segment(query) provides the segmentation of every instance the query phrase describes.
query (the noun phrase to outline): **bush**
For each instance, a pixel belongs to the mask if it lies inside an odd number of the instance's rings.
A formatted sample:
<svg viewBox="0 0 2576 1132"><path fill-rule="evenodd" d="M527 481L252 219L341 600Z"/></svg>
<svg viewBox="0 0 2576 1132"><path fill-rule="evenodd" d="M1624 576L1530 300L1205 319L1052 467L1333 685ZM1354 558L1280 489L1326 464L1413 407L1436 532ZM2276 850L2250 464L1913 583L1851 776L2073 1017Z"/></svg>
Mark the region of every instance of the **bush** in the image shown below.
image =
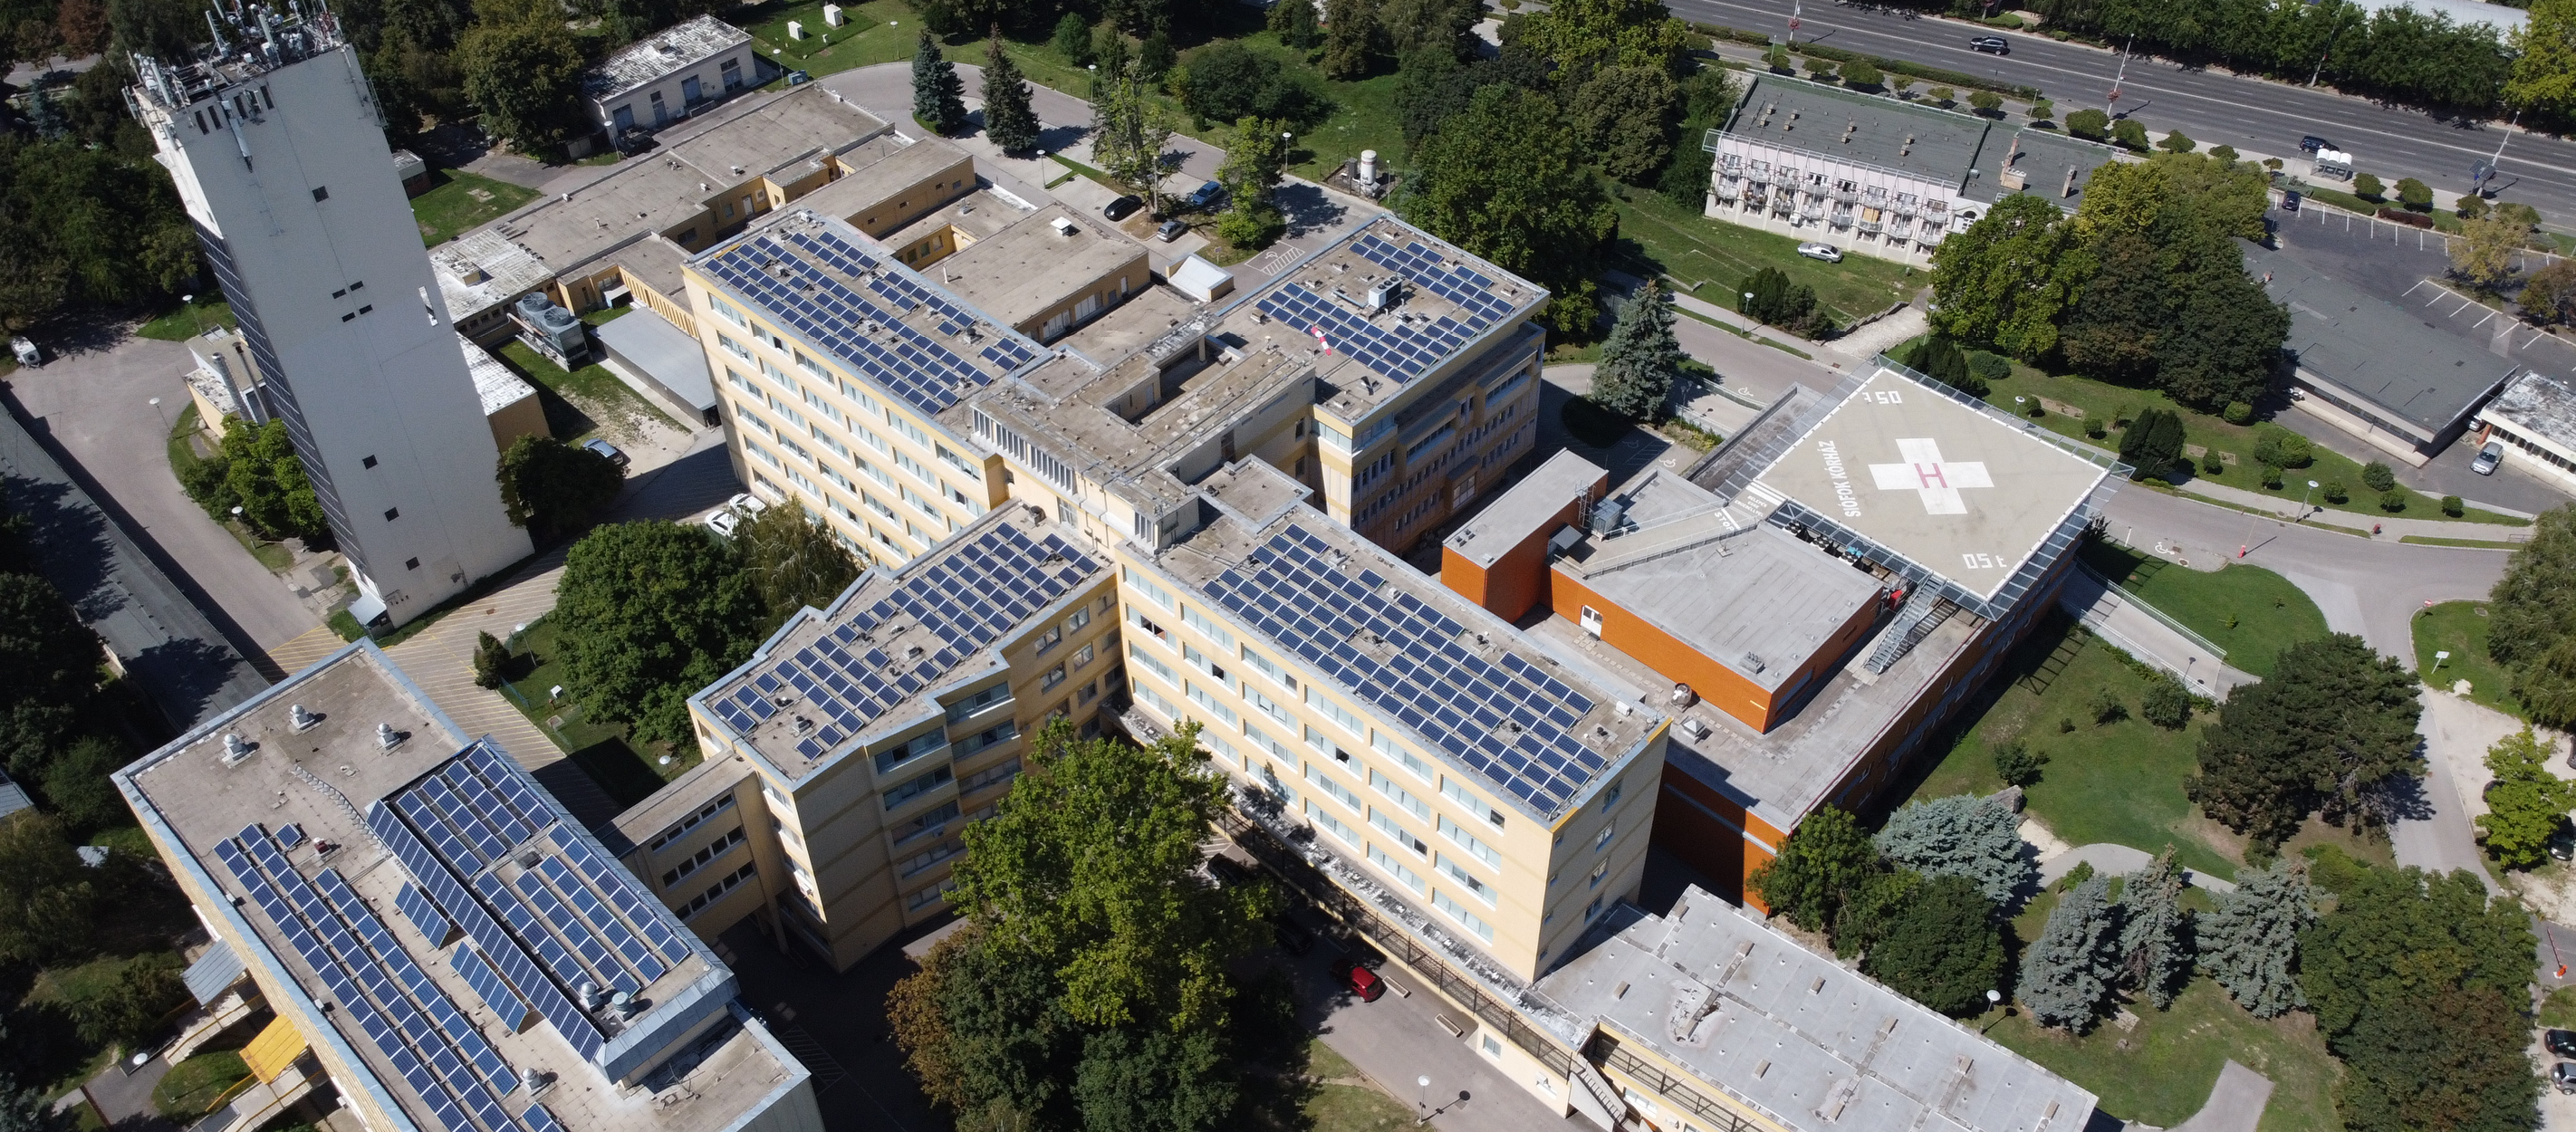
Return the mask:
<svg viewBox="0 0 2576 1132"><path fill-rule="evenodd" d="M2376 202L2383 199L2384 191L2383 182L2376 176L2367 172L2356 174L2353 180L2353 191L2358 197Z"/></svg>
<svg viewBox="0 0 2576 1132"><path fill-rule="evenodd" d="M2483 218L2490 211L2490 205L2480 196L2471 194L2459 197L2455 204L2455 212L2461 219L2468 220Z"/></svg>
<svg viewBox="0 0 2576 1132"><path fill-rule="evenodd" d="M2222 419L2231 424L2240 426L2248 424L2253 419L2253 409L2249 404L2240 401L2227 404L2222 412Z"/></svg>
<svg viewBox="0 0 2576 1132"><path fill-rule="evenodd" d="M2239 159L2239 154L2229 145L2222 144L2212 148L2209 152L2210 157L2231 166Z"/></svg>
<svg viewBox="0 0 2576 1132"><path fill-rule="evenodd" d="M2007 379L2011 376L2011 368L2009 360L2001 355L1984 351L1969 350L1963 352L1970 373L1990 383Z"/></svg>
<svg viewBox="0 0 2576 1132"><path fill-rule="evenodd" d="M2052 101L2045 99L2040 99L2033 102L2030 107L2029 116L2033 121L2045 121L2053 119L2055 109Z"/></svg>
<svg viewBox="0 0 2576 1132"><path fill-rule="evenodd" d="M2097 726L2105 726L2128 719L2129 711L2124 701L2108 687L2097 689L2089 700L2087 709Z"/></svg>
<svg viewBox="0 0 2576 1132"><path fill-rule="evenodd" d="M2260 483L2265 489L2277 490L2281 489L2283 482L2282 469L2266 463L2261 469Z"/></svg>
<svg viewBox="0 0 2576 1132"><path fill-rule="evenodd" d="M2223 459L2218 451L2212 449L2205 451L2200 461L2200 473L2206 477L2216 477L2222 474L2225 467Z"/></svg>
<svg viewBox="0 0 2576 1132"><path fill-rule="evenodd" d="M2342 504L2349 501L2349 488L2340 480L2328 479L2321 486L2322 497L2327 503Z"/></svg>
<svg viewBox="0 0 2576 1132"><path fill-rule="evenodd" d="M1955 102L1956 94L1952 88L1945 86L1937 86L1926 90L1926 97L1939 105L1948 106Z"/></svg>
<svg viewBox="0 0 2576 1132"><path fill-rule="evenodd" d="M2429 212L2433 206L2434 196L2432 190L2421 181L2411 177L2400 179L2395 187L2399 201L2407 209L2418 212Z"/></svg>
<svg viewBox="0 0 2576 1132"><path fill-rule="evenodd" d="M1998 115L2004 102L2000 95L1990 91L1978 90L1969 95L1969 104L1981 115L1992 116Z"/></svg>
<svg viewBox="0 0 2576 1132"><path fill-rule="evenodd" d="M1285 231L1286 225L1283 215L1274 207L1256 206L1248 209L1239 207L1229 210L1221 216L1216 226L1217 234L1231 247L1248 250L1266 247Z"/></svg>
<svg viewBox="0 0 2576 1132"><path fill-rule="evenodd" d="M2392 469L2382 461L2372 461L2363 467L2360 478L2364 485L2374 491L2387 492L2397 485Z"/></svg>
<svg viewBox="0 0 2576 1132"><path fill-rule="evenodd" d="M2435 227L2434 221L2428 216L2394 207L2380 207L2374 215L2380 219L2423 229L2431 229Z"/></svg>
<svg viewBox="0 0 2576 1132"><path fill-rule="evenodd" d="M2190 153L2196 149L2197 143L2179 130L2171 131L2164 139L2155 144L2157 148L2174 153Z"/></svg>
<svg viewBox="0 0 2576 1132"><path fill-rule="evenodd" d="M2134 120L2122 119L2113 124L2109 136L2114 143L2135 152L2144 152L2149 146L2144 127Z"/></svg>
<svg viewBox="0 0 2576 1132"><path fill-rule="evenodd" d="M2075 136L2096 141L2104 140L2108 135L2110 120L2108 114L2098 109L2086 108L2072 112L2065 117L2064 124L2068 131Z"/></svg>
<svg viewBox="0 0 2576 1132"><path fill-rule="evenodd" d="M2407 493L2401 489L2391 489L2382 493L2378 502L2379 508L2385 512L2394 513L2402 512L2408 506Z"/></svg>
<svg viewBox="0 0 2576 1132"><path fill-rule="evenodd" d="M1842 79L1848 85L1858 87L1872 87L1880 85L1884 78L1883 72L1865 61L1855 60L1842 67Z"/></svg>
<svg viewBox="0 0 2576 1132"><path fill-rule="evenodd" d="M1805 61L1809 68L1810 77L1819 82L1833 82L1837 74L1837 66L1832 61L1812 58Z"/></svg>
<svg viewBox="0 0 2576 1132"><path fill-rule="evenodd" d="M2456 495L2447 495L2442 498L2440 505L2441 510L2444 515L2455 518L2463 516L2465 508L2462 498Z"/></svg>
<svg viewBox="0 0 2576 1132"><path fill-rule="evenodd" d="M2193 704L2189 691L2181 682L2166 673L2150 684L2142 698L2140 716L2151 724L2166 730L2178 730L2188 724Z"/></svg>
<svg viewBox="0 0 2576 1132"><path fill-rule="evenodd" d="M2010 786L2028 786L2037 781L2048 758L2045 754L2030 750L2020 739L2011 739L1997 746L1993 751L1993 761L2001 779Z"/></svg>
<svg viewBox="0 0 2576 1132"><path fill-rule="evenodd" d="M2290 469L2306 467L2313 462L2313 447L2306 437L2277 425L2266 425L2258 429L2253 454L2255 461L2276 469Z"/></svg>

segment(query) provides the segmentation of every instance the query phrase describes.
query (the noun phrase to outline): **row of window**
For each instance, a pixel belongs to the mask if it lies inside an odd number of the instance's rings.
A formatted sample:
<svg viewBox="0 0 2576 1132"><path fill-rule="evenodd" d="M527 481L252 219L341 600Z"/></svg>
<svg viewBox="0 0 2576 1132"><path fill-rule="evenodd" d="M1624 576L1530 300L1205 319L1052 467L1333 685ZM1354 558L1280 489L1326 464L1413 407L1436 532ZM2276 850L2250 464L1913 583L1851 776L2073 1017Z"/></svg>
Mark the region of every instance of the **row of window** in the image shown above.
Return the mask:
<svg viewBox="0 0 2576 1132"><path fill-rule="evenodd" d="M685 921L726 895L756 874L756 864L747 862L738 869L717 881L698 895L685 903L677 910L680 918Z"/></svg>
<svg viewBox="0 0 2576 1132"><path fill-rule="evenodd" d="M717 799L707 803L694 813L671 824L649 841L646 846L648 853L657 851L666 845L678 839L706 821L734 806L736 798L729 793Z"/></svg>
<svg viewBox="0 0 2576 1132"><path fill-rule="evenodd" d="M742 826L736 826L721 837L714 840L687 859L663 873L662 882L666 889L702 868L745 840L745 834Z"/></svg>

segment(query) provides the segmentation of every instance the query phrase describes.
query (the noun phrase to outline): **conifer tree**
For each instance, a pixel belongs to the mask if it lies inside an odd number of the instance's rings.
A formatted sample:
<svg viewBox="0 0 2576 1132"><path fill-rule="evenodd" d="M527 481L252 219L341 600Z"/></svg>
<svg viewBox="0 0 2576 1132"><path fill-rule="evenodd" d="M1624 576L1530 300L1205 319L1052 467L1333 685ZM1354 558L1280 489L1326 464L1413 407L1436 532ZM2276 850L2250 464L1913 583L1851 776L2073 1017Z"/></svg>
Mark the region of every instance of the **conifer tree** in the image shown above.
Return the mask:
<svg viewBox="0 0 2576 1132"><path fill-rule="evenodd" d="M2016 996L2042 1025L2080 1033L2089 1027L2109 989L2107 976L2117 968L2115 913L2107 901L2108 879L2097 875L2072 889L2050 913L2040 939L2025 954Z"/></svg>
<svg viewBox="0 0 2576 1132"><path fill-rule="evenodd" d="M2008 911L2019 904L2022 892L2037 881L2037 867L2025 854L2017 816L2001 802L1965 794L1909 804L1893 813L1873 841L1880 852L1896 865L1917 870L1929 877L1956 875L1974 880L1987 898Z"/></svg>
<svg viewBox="0 0 2576 1132"><path fill-rule="evenodd" d="M926 26L920 33L912 69L915 120L923 127L943 136L953 134L964 125L966 115L963 99L963 85L955 71L954 64L943 58L937 37Z"/></svg>
<svg viewBox="0 0 2576 1132"><path fill-rule="evenodd" d="M2195 922L2201 968L2227 989L2237 1003L2257 1018L2272 1018L2308 1004L2299 984L2298 951L2300 934L2315 921L2317 914L2303 862L2280 860L2265 868L2238 872L2235 891L2213 894L2213 909Z"/></svg>
<svg viewBox="0 0 2576 1132"><path fill-rule="evenodd" d="M1605 342L1594 379L1591 400L1608 411L1636 420L1650 420L1661 416L1678 366L1684 356L1673 333L1674 315L1672 296L1658 281L1650 281L1622 309Z"/></svg>
<svg viewBox="0 0 2576 1132"><path fill-rule="evenodd" d="M1036 149L1039 133L1039 121L1033 110L1031 90L1007 51L996 23L986 46L987 62L983 75L984 125L987 138L1005 153L1026 153Z"/></svg>
<svg viewBox="0 0 2576 1132"><path fill-rule="evenodd" d="M2168 1008L2190 971L2189 922L2179 902L2185 878L2174 862L2175 850L2170 845L2146 867L2126 878L2121 903L2123 920L2119 943L2125 983L2160 1009Z"/></svg>

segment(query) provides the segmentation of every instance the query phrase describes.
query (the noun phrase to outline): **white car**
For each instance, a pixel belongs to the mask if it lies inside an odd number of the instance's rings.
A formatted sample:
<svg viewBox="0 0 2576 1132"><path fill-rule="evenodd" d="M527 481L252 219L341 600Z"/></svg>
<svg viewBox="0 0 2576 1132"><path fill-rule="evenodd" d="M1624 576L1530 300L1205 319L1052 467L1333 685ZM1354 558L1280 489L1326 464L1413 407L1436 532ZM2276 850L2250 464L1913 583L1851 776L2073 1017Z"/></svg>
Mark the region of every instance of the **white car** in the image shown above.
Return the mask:
<svg viewBox="0 0 2576 1132"><path fill-rule="evenodd" d="M719 536L731 537L743 521L756 517L768 508L768 502L748 493L738 493L701 521Z"/></svg>
<svg viewBox="0 0 2576 1132"><path fill-rule="evenodd" d="M1842 252L1831 244L1819 242L1807 242L1797 245L1796 253L1801 256L1825 262L1840 263L1844 257Z"/></svg>
<svg viewBox="0 0 2576 1132"><path fill-rule="evenodd" d="M729 508L716 510L703 520L704 525L718 535L729 538L734 534L739 525L740 514Z"/></svg>
<svg viewBox="0 0 2576 1132"><path fill-rule="evenodd" d="M2472 469L2476 474L2491 475L2499 464L2504 453L2504 448L2500 441L2490 440L2481 449L2473 460Z"/></svg>

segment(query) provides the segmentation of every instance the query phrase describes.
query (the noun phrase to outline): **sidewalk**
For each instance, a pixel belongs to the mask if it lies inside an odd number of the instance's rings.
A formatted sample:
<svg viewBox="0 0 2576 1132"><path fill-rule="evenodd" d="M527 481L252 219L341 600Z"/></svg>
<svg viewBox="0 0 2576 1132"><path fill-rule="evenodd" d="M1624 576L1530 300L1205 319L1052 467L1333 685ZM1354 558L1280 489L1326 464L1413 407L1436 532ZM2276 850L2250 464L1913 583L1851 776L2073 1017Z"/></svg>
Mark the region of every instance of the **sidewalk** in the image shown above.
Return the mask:
<svg viewBox="0 0 2576 1132"><path fill-rule="evenodd" d="M2223 701L2235 687L2258 682L2252 675L2224 664L2224 655L2086 567L2080 565L2060 590L2059 605L2112 645L2187 682L2193 692Z"/></svg>
<svg viewBox="0 0 2576 1132"><path fill-rule="evenodd" d="M2459 521L2418 519L2396 516L2372 519L2357 514L2330 510L2312 503L2302 524L2371 538L2370 525L2380 525L2379 541L2398 542L2407 535L2486 542L2529 542L2534 528ZM2254 509L2261 513L2289 520L2299 508L2298 497L2286 489L2279 495L2216 484L2195 478L2175 490L2182 494ZM2285 483L2297 483L2304 492L2304 481L2285 478Z"/></svg>

